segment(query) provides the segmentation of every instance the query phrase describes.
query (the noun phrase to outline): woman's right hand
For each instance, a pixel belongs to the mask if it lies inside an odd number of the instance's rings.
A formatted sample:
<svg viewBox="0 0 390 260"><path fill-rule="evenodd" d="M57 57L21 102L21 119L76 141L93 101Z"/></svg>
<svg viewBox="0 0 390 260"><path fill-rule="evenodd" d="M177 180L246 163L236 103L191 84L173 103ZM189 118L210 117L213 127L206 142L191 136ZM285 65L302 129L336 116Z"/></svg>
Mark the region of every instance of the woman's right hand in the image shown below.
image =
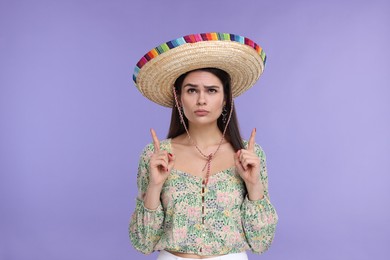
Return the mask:
<svg viewBox="0 0 390 260"><path fill-rule="evenodd" d="M175 159L174 155L163 150L160 150L160 143L158 138L154 130L155 129L150 129L153 141L154 148L154 152L150 159L150 174L149 185L162 186L169 175L174 165L174 159Z"/></svg>

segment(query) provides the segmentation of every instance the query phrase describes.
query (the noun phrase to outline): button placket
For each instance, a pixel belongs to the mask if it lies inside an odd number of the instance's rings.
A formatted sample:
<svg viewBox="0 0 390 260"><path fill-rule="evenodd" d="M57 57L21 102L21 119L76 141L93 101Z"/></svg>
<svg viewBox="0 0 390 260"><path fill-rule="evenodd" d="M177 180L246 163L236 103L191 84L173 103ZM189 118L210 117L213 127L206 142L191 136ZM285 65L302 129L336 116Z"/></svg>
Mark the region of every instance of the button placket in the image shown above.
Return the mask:
<svg viewBox="0 0 390 260"><path fill-rule="evenodd" d="M201 194L202 210L201 209L202 218L201 222L202 226L202 239L203 243L206 236L205 231L204 225L205 223L205 214L206 216L205 207L205 199L206 185L205 180L202 181ZM199 250L201 252L203 252L203 247L201 246Z"/></svg>

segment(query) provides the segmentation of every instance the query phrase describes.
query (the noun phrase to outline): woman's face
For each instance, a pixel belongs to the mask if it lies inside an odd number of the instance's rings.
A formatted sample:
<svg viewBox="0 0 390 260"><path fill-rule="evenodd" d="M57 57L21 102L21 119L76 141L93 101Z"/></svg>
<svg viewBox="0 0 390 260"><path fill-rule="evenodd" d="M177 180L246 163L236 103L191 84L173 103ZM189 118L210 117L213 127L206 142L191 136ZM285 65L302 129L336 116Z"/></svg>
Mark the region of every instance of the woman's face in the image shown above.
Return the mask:
<svg viewBox="0 0 390 260"><path fill-rule="evenodd" d="M224 91L222 83L214 74L204 71L195 71L188 74L184 80L181 91L181 104L182 104L184 113L190 124L216 124L217 119L220 117L223 107L225 104L224 95Z"/></svg>

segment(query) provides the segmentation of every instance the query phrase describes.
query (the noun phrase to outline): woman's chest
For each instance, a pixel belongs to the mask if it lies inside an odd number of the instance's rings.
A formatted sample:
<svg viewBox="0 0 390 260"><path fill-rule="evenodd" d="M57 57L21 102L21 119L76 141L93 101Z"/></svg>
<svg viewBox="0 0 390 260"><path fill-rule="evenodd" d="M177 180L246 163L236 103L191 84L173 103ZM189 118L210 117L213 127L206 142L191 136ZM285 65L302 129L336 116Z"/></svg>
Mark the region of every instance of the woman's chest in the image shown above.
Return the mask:
<svg viewBox="0 0 390 260"><path fill-rule="evenodd" d="M177 169L179 171L184 172L193 176L202 178L206 177L207 171L209 171L209 176L214 175L221 172L233 167L234 165L234 151L224 148L222 148L215 153L200 152L195 149L183 149L175 153L175 160L174 169Z"/></svg>

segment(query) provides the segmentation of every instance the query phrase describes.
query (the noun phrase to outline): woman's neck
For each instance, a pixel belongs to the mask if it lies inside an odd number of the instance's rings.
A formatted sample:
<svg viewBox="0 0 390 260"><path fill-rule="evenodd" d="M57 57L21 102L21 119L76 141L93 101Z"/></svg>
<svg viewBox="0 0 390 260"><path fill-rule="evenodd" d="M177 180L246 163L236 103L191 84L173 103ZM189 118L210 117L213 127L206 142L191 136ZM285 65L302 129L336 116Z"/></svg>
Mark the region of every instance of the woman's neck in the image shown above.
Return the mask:
<svg viewBox="0 0 390 260"><path fill-rule="evenodd" d="M203 125L200 126L196 125L190 125L188 130L191 138L194 143L200 148L206 148L212 146L217 145L221 142L222 134L220 130L217 125L217 124L207 126Z"/></svg>

